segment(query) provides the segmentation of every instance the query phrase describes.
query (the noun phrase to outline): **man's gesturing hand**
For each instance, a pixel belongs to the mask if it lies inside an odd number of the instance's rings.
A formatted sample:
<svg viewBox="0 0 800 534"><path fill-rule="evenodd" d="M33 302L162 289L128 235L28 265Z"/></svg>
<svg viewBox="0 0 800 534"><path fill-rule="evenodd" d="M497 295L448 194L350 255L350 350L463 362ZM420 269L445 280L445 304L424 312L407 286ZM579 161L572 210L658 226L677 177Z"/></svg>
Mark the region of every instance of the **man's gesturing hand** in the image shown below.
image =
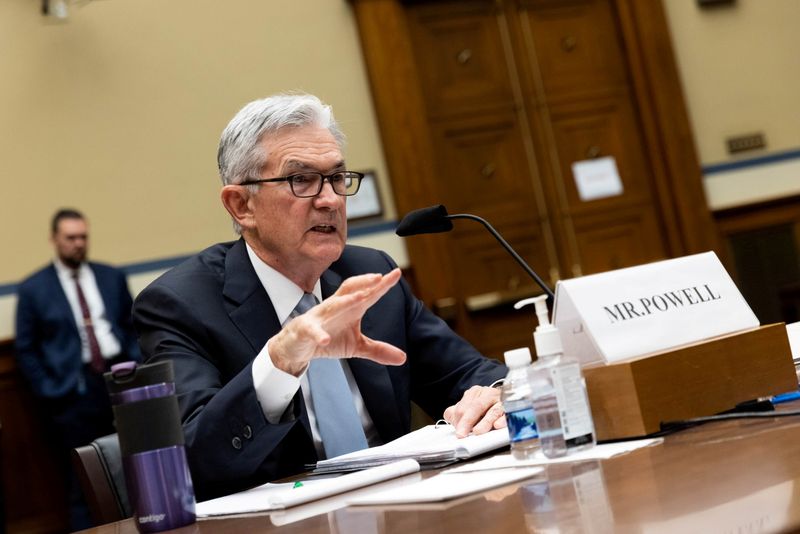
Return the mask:
<svg viewBox="0 0 800 534"><path fill-rule="evenodd" d="M473 386L465 392L461 400L456 404L446 409L444 413L444 419L454 426L458 437L465 437L471 433L482 434L494 429L504 428L506 424L504 413L500 400L500 390L496 388Z"/></svg>
<svg viewBox="0 0 800 534"><path fill-rule="evenodd" d="M384 275L378 274L368 274L352 277L346 280L333 295L304 314L290 321L269 343L269 353L276 367L297 376L302 372L312 358L330 357L339 358L362 357L384 364L399 365L405 361L406 356L403 351L389 344L368 338L361 333L361 320L366 311L400 280L401 274L398 268Z"/></svg>

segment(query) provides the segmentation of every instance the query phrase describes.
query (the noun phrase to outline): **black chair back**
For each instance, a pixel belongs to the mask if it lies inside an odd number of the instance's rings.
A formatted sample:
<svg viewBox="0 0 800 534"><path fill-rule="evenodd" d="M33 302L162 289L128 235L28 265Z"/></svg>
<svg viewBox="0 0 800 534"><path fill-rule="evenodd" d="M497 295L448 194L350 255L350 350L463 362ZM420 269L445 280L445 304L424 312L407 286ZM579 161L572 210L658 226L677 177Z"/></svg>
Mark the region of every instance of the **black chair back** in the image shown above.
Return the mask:
<svg viewBox="0 0 800 534"><path fill-rule="evenodd" d="M121 520L132 516L132 511L130 506L126 487L118 438L117 433L95 439L91 444L73 450L73 463L76 469L93 520L98 524L102 524Z"/></svg>

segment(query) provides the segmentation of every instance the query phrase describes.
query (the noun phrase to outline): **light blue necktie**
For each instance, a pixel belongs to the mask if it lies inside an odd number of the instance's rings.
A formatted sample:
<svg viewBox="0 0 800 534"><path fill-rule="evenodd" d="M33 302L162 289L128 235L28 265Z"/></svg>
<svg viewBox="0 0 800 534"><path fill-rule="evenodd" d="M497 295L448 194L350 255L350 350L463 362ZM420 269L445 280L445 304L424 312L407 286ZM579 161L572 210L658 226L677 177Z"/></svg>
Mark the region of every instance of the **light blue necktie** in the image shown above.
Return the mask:
<svg viewBox="0 0 800 534"><path fill-rule="evenodd" d="M355 408L350 390L340 361L334 358L312 359L309 366L308 376L315 415L327 459L368 447L360 418ZM313 294L305 293L292 313L292 317L303 314L318 303Z"/></svg>

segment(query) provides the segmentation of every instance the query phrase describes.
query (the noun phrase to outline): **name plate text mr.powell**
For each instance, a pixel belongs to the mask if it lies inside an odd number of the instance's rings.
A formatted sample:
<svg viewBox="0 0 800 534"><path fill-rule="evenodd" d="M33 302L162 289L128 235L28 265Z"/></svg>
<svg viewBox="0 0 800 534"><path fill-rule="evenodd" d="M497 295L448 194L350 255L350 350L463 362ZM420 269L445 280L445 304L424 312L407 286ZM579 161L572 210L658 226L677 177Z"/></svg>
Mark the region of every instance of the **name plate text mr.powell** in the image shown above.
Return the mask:
<svg viewBox="0 0 800 534"><path fill-rule="evenodd" d="M715 254L709 252L700 254L592 275L559 282L557 286L554 322L560 331L566 352L578 357L583 364L604 362L611 363L758 326L759 322Z"/></svg>

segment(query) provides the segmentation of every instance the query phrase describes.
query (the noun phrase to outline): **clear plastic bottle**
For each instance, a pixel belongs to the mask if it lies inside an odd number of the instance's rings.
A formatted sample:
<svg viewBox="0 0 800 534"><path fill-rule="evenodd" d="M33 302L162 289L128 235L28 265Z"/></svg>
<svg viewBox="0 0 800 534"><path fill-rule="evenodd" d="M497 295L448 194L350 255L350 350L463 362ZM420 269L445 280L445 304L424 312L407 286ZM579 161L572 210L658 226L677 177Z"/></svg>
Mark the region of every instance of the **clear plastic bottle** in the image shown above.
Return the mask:
<svg viewBox="0 0 800 534"><path fill-rule="evenodd" d="M559 410L558 402L551 374L555 361L539 357L536 362L529 370L529 381L531 385L533 404L536 416L537 428L539 432L541 449L544 455L549 458L554 458L566 455L567 451Z"/></svg>
<svg viewBox="0 0 800 534"><path fill-rule="evenodd" d="M553 458L563 456L569 452L581 450L594 446L596 442L592 417L580 367L578 360L564 355L561 340L557 329L550 324L546 302L546 295L518 302L514 307L519 308L530 303L535 303L539 325L534 333L534 337L538 359L529 369L529 380L542 450L546 457Z"/></svg>
<svg viewBox="0 0 800 534"><path fill-rule="evenodd" d="M539 448L539 442L535 414L532 403L528 372L531 361L531 354L529 348L520 348L505 352L504 357L509 370L501 390L501 399L506 416L512 456L517 459L531 459Z"/></svg>

